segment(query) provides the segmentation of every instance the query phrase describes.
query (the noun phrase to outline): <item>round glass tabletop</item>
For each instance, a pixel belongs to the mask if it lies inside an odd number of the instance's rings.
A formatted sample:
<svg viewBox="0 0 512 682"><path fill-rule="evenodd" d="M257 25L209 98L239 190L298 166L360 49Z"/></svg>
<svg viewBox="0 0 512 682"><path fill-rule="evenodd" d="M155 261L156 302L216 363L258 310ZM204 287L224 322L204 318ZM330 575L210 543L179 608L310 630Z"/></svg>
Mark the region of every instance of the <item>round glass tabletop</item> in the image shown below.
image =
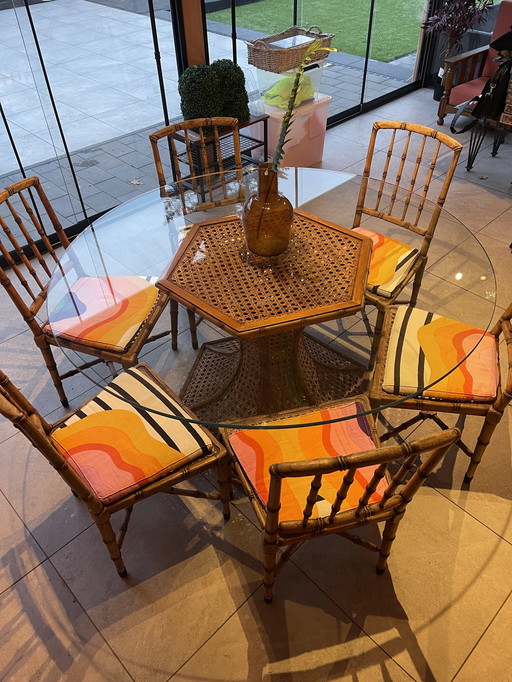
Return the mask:
<svg viewBox="0 0 512 682"><path fill-rule="evenodd" d="M139 292L156 286L200 316L203 345L193 352L186 328L179 331L180 351L173 351L169 342L145 346L139 358L158 368L163 377L199 419L191 421L212 427L233 426L239 419L349 397L366 391L376 309L369 305L345 309L338 299L339 279L354 277L354 267L343 256L352 229L362 177L357 175L324 169L286 168L279 170L279 191L290 199L297 218L289 251L274 259L252 259L248 254L239 218L244 200L257 189L257 168L245 168L242 183L232 174L226 186L215 173L193 183L185 181L147 192L109 211L75 238L63 255L50 280L47 302L47 319L53 334L72 363L78 367L83 360L66 343L89 336L93 343L103 342L93 335L101 325L121 314ZM377 207L371 215L362 215L361 232L374 231L420 250L422 242L421 230L438 217L416 307L473 328L465 337L462 354L445 351L441 365L418 376L413 385L394 387L400 394L394 402L370 410L375 413L430 390L435 405L435 388L477 349L493 319L496 295L495 274L484 248L460 221L419 194L369 178L365 204ZM106 377L97 365L81 371L103 390ZM419 227L411 231L382 218L379 212L388 212ZM241 300L247 319L238 319ZM362 277L365 283L369 268L364 262ZM275 423L264 428L293 428ZM408 288L401 297L407 302ZM300 424L327 423L332 420ZM343 231L343 240L335 241ZM153 411L149 405L138 406Z"/></svg>

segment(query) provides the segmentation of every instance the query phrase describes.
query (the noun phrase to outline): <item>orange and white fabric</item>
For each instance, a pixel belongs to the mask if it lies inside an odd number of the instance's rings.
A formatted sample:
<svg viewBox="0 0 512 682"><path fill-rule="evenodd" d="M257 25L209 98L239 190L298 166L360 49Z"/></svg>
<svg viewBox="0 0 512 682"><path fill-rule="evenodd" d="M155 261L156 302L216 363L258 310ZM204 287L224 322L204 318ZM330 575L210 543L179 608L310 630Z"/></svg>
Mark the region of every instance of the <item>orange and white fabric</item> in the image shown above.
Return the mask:
<svg viewBox="0 0 512 682"><path fill-rule="evenodd" d="M415 261L418 250L404 243L381 234L358 226L354 231L368 237L372 240L372 251L368 281L368 288L374 293L390 299L397 288L409 272Z"/></svg>
<svg viewBox="0 0 512 682"><path fill-rule="evenodd" d="M152 309L160 291L153 285L157 278L146 278L138 276L111 276L107 277L82 277L73 284L57 306L52 310L51 325L46 323L45 332L76 342L122 351L129 346Z"/></svg>
<svg viewBox="0 0 512 682"><path fill-rule="evenodd" d="M375 448L367 418L363 415L364 407L361 402L355 401L345 405L311 412L295 417L271 422L271 424L297 424L299 428L264 430L240 430L231 434L229 443L263 505L267 506L270 482L269 467L275 463L311 460L320 458L341 456ZM287 477L282 480L280 521L301 519L307 496L310 490L311 476L298 477ZM346 472L336 472L322 476L322 486L319 492L320 497L313 510L312 518L329 514L338 489ZM366 485L371 479L376 466L357 469L356 477L342 506L342 511L356 507ZM349 416L356 415L346 421L309 427L299 427L303 424ZM370 501L375 502L380 500L388 482L384 478L379 484Z"/></svg>
<svg viewBox="0 0 512 682"><path fill-rule="evenodd" d="M52 438L71 466L94 491L98 498L105 503L111 502L126 494L211 451L212 443L207 433L197 425L171 418L165 415L187 416L182 407L150 379L135 367L122 373L84 407L52 433ZM150 408L164 414L153 413L143 408Z"/></svg>
<svg viewBox="0 0 512 682"><path fill-rule="evenodd" d="M398 306L391 331L384 373L383 390L392 394L407 395L435 382L433 386L422 393L424 397L462 401L489 402L495 398L499 379L499 367L495 337L485 331L455 320L409 306Z"/></svg>

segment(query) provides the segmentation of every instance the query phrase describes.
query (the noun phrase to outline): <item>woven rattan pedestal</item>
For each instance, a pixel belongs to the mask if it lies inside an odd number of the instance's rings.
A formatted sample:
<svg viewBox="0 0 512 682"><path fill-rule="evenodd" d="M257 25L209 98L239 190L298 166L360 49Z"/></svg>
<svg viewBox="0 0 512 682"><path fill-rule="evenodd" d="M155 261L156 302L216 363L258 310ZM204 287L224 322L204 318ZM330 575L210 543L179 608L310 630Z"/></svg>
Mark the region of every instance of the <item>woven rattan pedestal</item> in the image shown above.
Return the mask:
<svg viewBox="0 0 512 682"><path fill-rule="evenodd" d="M292 240L286 253L274 259L254 259L247 251L241 223L237 216L199 223L191 228L166 274L157 285L180 302L237 338L204 344L180 396L203 418L215 421L266 413L350 395L360 389L364 368L349 361L317 341L302 333L304 326L353 314L362 308L371 249L371 241L349 230L295 210Z"/></svg>

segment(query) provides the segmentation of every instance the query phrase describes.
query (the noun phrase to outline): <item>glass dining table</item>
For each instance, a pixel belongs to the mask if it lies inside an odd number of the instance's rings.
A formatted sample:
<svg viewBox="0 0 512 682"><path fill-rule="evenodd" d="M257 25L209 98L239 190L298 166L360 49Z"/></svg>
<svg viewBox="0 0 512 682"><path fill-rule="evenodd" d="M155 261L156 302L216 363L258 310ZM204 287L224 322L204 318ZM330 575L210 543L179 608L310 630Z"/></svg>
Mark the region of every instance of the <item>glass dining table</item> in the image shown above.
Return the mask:
<svg viewBox="0 0 512 682"><path fill-rule="evenodd" d="M258 168L245 168L241 179L233 174L227 183L214 175L195 185L182 182L151 190L109 211L76 237L61 258L51 278L47 300L47 319L57 340L62 332L62 302L72 302L79 316L88 317L73 298L73 287L81 277L140 277L164 290L219 331L218 338L187 354L191 359L183 386L170 385L203 424L214 428L234 425L239 419L322 403L363 393L367 386L374 308L363 303L372 243L351 233L361 179L358 174L313 168L282 168L279 173L279 189L292 203L296 216L289 250L274 259L254 258L247 250L240 218L243 202L256 188ZM496 284L493 268L481 243L459 220L443 209L431 244L417 306L485 330L491 326L495 312ZM370 178L367 194L384 207L390 200L427 222L436 208L423 197ZM360 225L414 245L415 235L372 216ZM169 353L170 365L184 361L179 351L172 351L170 341L161 352ZM102 389L105 382L94 367L82 372ZM480 343L478 334L465 348L466 358ZM79 364L72 350L61 348L73 364ZM181 349L190 343L186 331L179 336ZM432 387L433 381L414 393ZM390 404L371 411L388 410ZM404 395L393 406L412 395Z"/></svg>

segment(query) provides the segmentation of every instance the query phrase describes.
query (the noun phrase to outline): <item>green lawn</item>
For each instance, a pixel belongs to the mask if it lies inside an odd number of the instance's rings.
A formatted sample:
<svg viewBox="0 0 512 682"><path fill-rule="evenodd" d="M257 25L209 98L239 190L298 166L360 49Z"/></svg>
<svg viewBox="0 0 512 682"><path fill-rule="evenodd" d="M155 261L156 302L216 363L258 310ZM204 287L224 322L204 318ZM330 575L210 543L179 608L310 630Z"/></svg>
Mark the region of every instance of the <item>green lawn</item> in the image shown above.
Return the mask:
<svg viewBox="0 0 512 682"><path fill-rule="evenodd" d="M331 45L343 52L364 57L367 37L370 0L304 0L302 14L299 11L299 24L304 27L319 25L323 32L336 34ZM376 0L371 58L386 62L417 50L419 31L423 16L424 0ZM291 0L259 0L261 1L239 6L236 10L237 26L270 34L277 33L291 26L293 17ZM231 10L222 10L207 14L208 19L227 24L231 23Z"/></svg>

